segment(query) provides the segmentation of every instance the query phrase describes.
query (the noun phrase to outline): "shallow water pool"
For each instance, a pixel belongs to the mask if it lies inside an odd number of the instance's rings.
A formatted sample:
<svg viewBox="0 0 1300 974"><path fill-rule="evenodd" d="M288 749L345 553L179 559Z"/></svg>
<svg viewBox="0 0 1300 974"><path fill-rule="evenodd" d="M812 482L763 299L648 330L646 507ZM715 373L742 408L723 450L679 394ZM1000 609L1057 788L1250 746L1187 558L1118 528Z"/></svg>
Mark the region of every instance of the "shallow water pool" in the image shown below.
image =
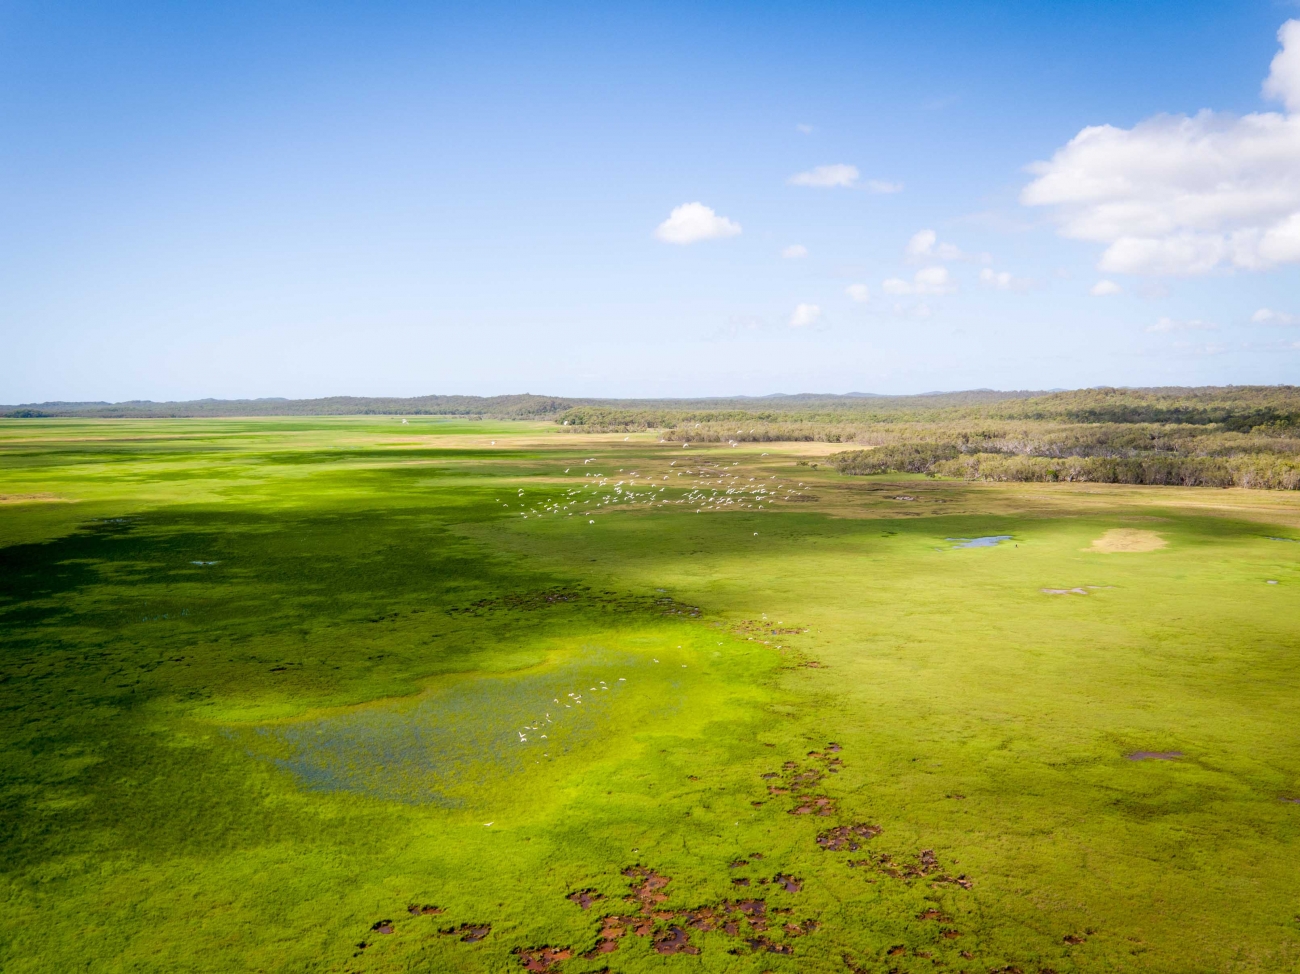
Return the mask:
<svg viewBox="0 0 1300 974"><path fill-rule="evenodd" d="M1003 541L1010 540L1012 536L986 536L972 539L952 538L944 539L951 542L961 542L952 546L955 548L975 548L992 547Z"/></svg>

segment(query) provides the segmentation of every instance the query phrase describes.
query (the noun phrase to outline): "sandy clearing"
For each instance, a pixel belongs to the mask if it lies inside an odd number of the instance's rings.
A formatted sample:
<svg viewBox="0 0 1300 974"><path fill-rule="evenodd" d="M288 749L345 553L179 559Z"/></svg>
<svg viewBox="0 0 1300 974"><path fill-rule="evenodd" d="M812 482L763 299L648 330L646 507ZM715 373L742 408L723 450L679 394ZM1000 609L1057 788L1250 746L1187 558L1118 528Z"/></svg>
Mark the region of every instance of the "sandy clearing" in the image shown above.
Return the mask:
<svg viewBox="0 0 1300 974"><path fill-rule="evenodd" d="M1089 550L1111 553L1147 552L1159 549L1167 546L1167 542L1154 531L1134 529L1111 529L1093 541Z"/></svg>
<svg viewBox="0 0 1300 974"><path fill-rule="evenodd" d="M0 504L39 503L72 503L71 499L50 494L0 494Z"/></svg>

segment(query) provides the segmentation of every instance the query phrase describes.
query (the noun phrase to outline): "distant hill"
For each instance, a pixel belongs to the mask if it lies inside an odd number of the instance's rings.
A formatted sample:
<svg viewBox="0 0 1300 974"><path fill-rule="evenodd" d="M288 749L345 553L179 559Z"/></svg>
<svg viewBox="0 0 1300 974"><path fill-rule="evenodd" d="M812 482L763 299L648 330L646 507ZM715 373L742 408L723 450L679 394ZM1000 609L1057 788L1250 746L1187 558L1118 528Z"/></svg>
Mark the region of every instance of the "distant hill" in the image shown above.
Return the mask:
<svg viewBox="0 0 1300 974"><path fill-rule="evenodd" d="M778 412L858 409L866 400L873 406L936 408L969 405L1030 397L1036 393L975 390L966 392L930 393L914 396L883 396L871 393L823 394L812 393L678 399L629 399L573 398L524 394L496 396L338 397L298 400L275 398L225 400L207 399L177 402L127 401L117 403L60 401L0 406L0 414L7 417L68 416L112 418L221 417L319 415L423 415L478 416L507 419L544 419L578 407L640 410Z"/></svg>
<svg viewBox="0 0 1300 974"><path fill-rule="evenodd" d="M947 417L1062 421L1088 423L1138 423L1215 424L1237 429L1300 425L1300 389L1295 386L1230 386L1220 387L1100 388L1063 391L1002 391L986 389L893 396L856 392L841 394L804 393L722 397L631 399L579 398L524 394L495 396L335 397L296 400L280 398L229 400L206 399L183 402L48 402L0 406L0 415L10 418L61 417L133 418L388 415L472 416L507 420L548 419L585 427L671 427L687 421L701 423L747 418L786 423L930 421Z"/></svg>

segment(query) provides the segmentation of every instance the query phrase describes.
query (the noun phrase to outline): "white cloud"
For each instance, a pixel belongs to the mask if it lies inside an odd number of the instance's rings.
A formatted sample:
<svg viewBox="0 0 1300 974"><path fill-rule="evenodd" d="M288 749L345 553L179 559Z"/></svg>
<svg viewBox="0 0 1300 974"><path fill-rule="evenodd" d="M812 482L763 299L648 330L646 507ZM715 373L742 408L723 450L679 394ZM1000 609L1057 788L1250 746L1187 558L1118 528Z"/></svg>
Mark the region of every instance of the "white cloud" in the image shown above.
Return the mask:
<svg viewBox="0 0 1300 974"><path fill-rule="evenodd" d="M741 226L715 213L713 209L699 202L692 202L675 207L668 218L655 230L655 237L663 242L684 245L703 240L735 236L742 232Z"/></svg>
<svg viewBox="0 0 1300 974"><path fill-rule="evenodd" d="M1016 277L1009 272L1005 271L998 272L988 268L983 268L980 273L980 281L986 286L1006 291L1027 289L1031 283L1028 279Z"/></svg>
<svg viewBox="0 0 1300 974"><path fill-rule="evenodd" d="M1109 279L1101 279L1091 287L1089 293L1093 296L1101 297L1108 296L1120 293L1122 289L1119 285Z"/></svg>
<svg viewBox="0 0 1300 974"><path fill-rule="evenodd" d="M812 326L821 318L822 310L817 304L800 303L796 307L789 321L790 328L802 328Z"/></svg>
<svg viewBox="0 0 1300 974"><path fill-rule="evenodd" d="M904 189L904 184L900 182L892 182L872 179L866 182L866 187L870 192L878 194L891 194L900 192Z"/></svg>
<svg viewBox="0 0 1300 974"><path fill-rule="evenodd" d="M1300 20L1292 19L1283 24L1277 35L1281 49L1271 62L1269 75L1263 84L1262 91L1265 96L1279 100L1292 112L1300 112Z"/></svg>
<svg viewBox="0 0 1300 974"><path fill-rule="evenodd" d="M784 248L781 253L782 257L788 259L796 259L806 257L808 253L808 249L804 245L794 244Z"/></svg>
<svg viewBox="0 0 1300 974"><path fill-rule="evenodd" d="M813 125L800 123L795 126L797 131L803 134L810 134L815 130Z"/></svg>
<svg viewBox="0 0 1300 974"><path fill-rule="evenodd" d="M965 258L963 252L954 245L938 242L936 231L925 229L918 232L911 237L905 248L905 252L909 257L919 259L961 260Z"/></svg>
<svg viewBox="0 0 1300 974"><path fill-rule="evenodd" d="M917 271L912 282L899 278L886 279L882 284L883 292L892 295L938 295L950 293L956 290L956 284L951 279L947 268L942 266L930 266Z"/></svg>
<svg viewBox="0 0 1300 974"><path fill-rule="evenodd" d="M1027 167L1036 177L1021 193L1022 204L1053 207L1063 236L1107 245L1097 265L1104 272L1168 275L1200 275L1222 267L1264 269L1279 263L1300 262L1300 20L1285 23L1278 35L1283 47L1274 62L1264 91L1283 100L1293 114L1253 113L1241 117L1205 110L1193 116L1156 115L1128 129L1108 125L1086 127L1048 160Z"/></svg>
<svg viewBox="0 0 1300 974"><path fill-rule="evenodd" d="M868 302L870 295L870 288L865 284L858 283L847 286L845 293L854 301L860 303L864 303Z"/></svg>
<svg viewBox="0 0 1300 974"><path fill-rule="evenodd" d="M1145 330L1149 333L1169 333L1177 331L1193 331L1216 330L1218 325L1199 320L1177 320L1167 317L1161 317L1152 325Z"/></svg>
<svg viewBox="0 0 1300 974"><path fill-rule="evenodd" d="M1268 308L1260 308L1251 317L1251 322L1262 324L1274 324L1286 326L1300 324L1300 316L1282 312L1278 312Z"/></svg>
<svg viewBox="0 0 1300 974"><path fill-rule="evenodd" d="M844 164L818 166L811 170L793 175L786 181L791 185L823 188L844 187L853 187L860 176L859 171L855 166Z"/></svg>
<svg viewBox="0 0 1300 974"><path fill-rule="evenodd" d="M935 231L927 229L919 231L911 237L904 251L910 256L925 256L931 253L937 238Z"/></svg>

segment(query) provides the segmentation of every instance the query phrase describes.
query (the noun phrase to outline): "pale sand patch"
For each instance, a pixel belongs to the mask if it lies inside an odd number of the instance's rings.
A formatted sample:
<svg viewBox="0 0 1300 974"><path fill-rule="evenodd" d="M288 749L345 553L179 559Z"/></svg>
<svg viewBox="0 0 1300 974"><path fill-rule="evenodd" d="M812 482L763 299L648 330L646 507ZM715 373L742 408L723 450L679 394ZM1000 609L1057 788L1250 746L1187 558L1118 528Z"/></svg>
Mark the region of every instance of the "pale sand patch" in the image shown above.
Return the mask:
<svg viewBox="0 0 1300 974"><path fill-rule="evenodd" d="M50 494L0 494L0 504L68 502L72 503L70 499Z"/></svg>
<svg viewBox="0 0 1300 974"><path fill-rule="evenodd" d="M1146 552L1156 550L1167 546L1166 540L1153 531L1134 529L1111 529L1093 541L1089 550L1112 553L1127 552Z"/></svg>

